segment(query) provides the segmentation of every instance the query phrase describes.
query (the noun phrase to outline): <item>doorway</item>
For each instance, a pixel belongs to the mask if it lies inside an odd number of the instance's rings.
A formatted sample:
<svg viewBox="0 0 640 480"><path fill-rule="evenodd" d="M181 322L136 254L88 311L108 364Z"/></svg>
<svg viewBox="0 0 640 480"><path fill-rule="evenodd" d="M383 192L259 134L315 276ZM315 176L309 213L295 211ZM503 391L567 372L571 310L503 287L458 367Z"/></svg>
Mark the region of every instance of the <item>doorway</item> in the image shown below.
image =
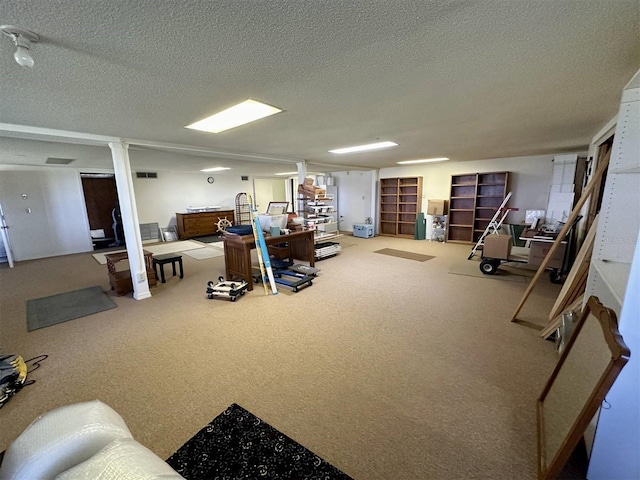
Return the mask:
<svg viewBox="0 0 640 480"><path fill-rule="evenodd" d="M270 201L281 202L286 201L286 180L281 178L274 179L254 178L254 191L255 193L254 204L259 213L265 213ZM289 205L289 212L291 210L292 205Z"/></svg>
<svg viewBox="0 0 640 480"><path fill-rule="evenodd" d="M3 210L0 204L0 262L8 262L10 268L14 267L13 255L12 252L8 234L8 227L6 223Z"/></svg>
<svg viewBox="0 0 640 480"><path fill-rule="evenodd" d="M116 183L114 174L103 174L81 173L81 178L86 208L94 250L120 246L124 245L124 238L120 216Z"/></svg>

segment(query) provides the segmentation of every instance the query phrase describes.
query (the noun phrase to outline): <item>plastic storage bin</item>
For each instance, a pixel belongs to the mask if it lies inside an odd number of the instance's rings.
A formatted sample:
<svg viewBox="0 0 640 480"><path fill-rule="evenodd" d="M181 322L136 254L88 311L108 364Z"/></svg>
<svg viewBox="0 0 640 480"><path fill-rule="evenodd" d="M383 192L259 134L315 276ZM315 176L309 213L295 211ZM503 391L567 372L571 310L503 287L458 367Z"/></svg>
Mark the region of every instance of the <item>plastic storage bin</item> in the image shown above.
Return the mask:
<svg viewBox="0 0 640 480"><path fill-rule="evenodd" d="M374 229L372 224L353 224L353 236L363 238L370 238L374 237Z"/></svg>

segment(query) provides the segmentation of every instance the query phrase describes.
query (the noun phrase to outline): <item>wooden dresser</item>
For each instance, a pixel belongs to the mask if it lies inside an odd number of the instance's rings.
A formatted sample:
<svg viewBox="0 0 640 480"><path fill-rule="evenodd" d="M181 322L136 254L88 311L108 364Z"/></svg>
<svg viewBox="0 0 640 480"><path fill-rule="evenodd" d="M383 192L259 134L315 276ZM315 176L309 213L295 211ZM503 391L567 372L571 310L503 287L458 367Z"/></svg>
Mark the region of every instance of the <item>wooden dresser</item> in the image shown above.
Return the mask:
<svg viewBox="0 0 640 480"><path fill-rule="evenodd" d="M182 239L208 235L212 235L216 234L218 230L217 223L221 218L225 218L234 224L234 210L217 210L217 211L190 213L176 213L177 228L179 238Z"/></svg>

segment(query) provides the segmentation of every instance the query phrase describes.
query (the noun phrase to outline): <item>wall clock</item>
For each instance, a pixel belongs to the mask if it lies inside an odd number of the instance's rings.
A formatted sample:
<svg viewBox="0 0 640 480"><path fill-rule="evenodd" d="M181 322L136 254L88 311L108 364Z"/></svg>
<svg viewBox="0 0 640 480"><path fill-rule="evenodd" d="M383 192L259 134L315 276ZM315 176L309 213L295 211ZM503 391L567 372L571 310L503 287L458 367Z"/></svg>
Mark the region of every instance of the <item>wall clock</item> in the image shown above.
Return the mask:
<svg viewBox="0 0 640 480"><path fill-rule="evenodd" d="M207 181L209 184L213 184L214 183L214 179L213 177L209 177L208 176Z"/></svg>

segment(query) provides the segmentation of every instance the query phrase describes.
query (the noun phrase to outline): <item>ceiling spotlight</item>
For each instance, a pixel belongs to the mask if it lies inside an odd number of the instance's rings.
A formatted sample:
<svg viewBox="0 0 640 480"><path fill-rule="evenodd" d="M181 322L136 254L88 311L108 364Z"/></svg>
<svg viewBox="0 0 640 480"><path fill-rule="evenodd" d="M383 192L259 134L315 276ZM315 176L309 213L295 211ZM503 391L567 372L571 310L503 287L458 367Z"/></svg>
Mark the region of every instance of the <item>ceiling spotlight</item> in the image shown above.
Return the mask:
<svg viewBox="0 0 640 480"><path fill-rule="evenodd" d="M14 56L15 61L21 66L28 68L34 67L34 60L30 53L31 44L39 41L39 36L31 31L9 25L0 25L0 31L13 39L16 49Z"/></svg>

